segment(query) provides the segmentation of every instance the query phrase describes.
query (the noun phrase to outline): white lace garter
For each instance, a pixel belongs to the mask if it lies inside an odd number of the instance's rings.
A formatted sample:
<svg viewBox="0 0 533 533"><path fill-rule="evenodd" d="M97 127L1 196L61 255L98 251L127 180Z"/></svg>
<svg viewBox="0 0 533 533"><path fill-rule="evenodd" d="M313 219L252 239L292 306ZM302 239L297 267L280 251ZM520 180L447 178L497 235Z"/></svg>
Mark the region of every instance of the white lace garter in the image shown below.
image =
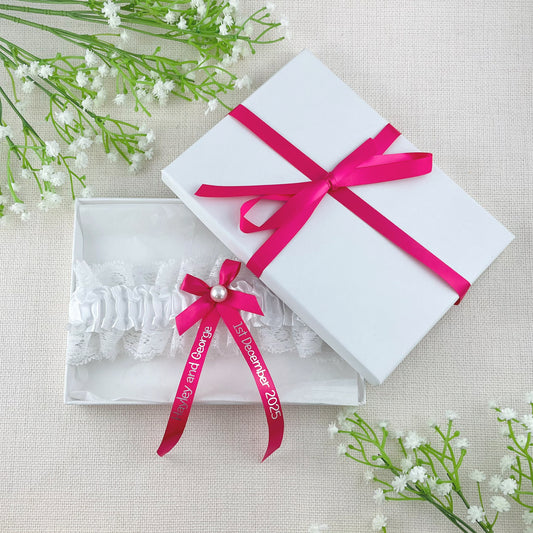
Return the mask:
<svg viewBox="0 0 533 533"><path fill-rule="evenodd" d="M121 353L139 360L149 360L158 356L174 357L179 353L188 352L194 338L194 331L190 330L181 337L176 331L174 317L195 300L194 296L178 290L186 273L194 275L213 285L218 282L218 273L225 257L218 257L214 264L212 259L191 258L180 261L173 260L150 265L131 265L119 262L91 265L83 261L74 264L75 289L70 299L67 358L69 364L80 365L94 360L113 359ZM245 312L241 313L259 346L266 352L277 353L296 351L303 358L322 351L322 340L309 328L259 280L244 267L236 280L230 284L231 288L256 295L264 314L260 316ZM222 325L217 328L210 350L210 356L238 356L240 353L227 329Z"/></svg>

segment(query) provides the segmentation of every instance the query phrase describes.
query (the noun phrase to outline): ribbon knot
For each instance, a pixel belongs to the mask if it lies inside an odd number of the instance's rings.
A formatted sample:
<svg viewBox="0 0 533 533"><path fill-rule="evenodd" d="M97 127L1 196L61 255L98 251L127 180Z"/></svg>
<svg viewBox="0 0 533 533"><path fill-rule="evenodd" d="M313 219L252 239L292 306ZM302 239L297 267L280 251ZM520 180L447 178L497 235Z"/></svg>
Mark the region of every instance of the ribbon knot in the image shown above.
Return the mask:
<svg viewBox="0 0 533 533"><path fill-rule="evenodd" d="M339 178L333 173L335 172L331 172L327 174L326 180L328 184L328 192L330 191L334 191L343 186L338 182L340 182Z"/></svg>
<svg viewBox="0 0 533 533"><path fill-rule="evenodd" d="M350 187L417 177L430 173L432 169L432 154L416 152L384 154L401 133L388 123L375 137L365 141L329 172L321 167L248 109L240 104L230 114L251 131L311 181L261 185L228 186L202 185L196 192L196 196L221 198L232 197L252 197L240 206L240 229L246 233L270 230L275 230L251 257L247 264L248 268L259 277L265 269L301 229L327 194L335 199L383 236L430 269L455 290L459 297L458 304L470 287L471 283L353 192ZM282 206L261 225L256 225L246 218L247 212L261 200L274 200L283 202Z"/></svg>
<svg viewBox="0 0 533 533"><path fill-rule="evenodd" d="M220 318L224 321L250 369L260 393L269 428L269 441L263 461L281 445L284 426L281 406L276 388L260 352L250 332L240 315L240 310L263 315L257 299L254 295L230 289L229 285L236 277L240 269L240 262L225 260L220 270L218 286L211 287L204 281L187 273L182 283L181 290L200 297L196 301L180 313L176 318L177 329L181 335L199 321L200 325L183 372L172 407L171 412L163 438L157 453L162 456L169 452L178 442L183 434L203 366L205 358Z"/></svg>

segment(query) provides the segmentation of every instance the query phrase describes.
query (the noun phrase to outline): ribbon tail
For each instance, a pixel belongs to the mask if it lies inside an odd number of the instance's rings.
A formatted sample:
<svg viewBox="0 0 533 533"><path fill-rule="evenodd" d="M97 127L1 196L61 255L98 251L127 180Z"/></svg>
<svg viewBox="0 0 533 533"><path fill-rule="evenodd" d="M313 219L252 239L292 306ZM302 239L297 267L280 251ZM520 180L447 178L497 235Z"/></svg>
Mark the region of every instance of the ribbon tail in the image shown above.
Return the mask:
<svg viewBox="0 0 533 533"><path fill-rule="evenodd" d="M212 310L202 320L182 374L171 410L166 429L157 453L161 457L168 453L179 441L184 431L193 401L205 359L208 350L220 317L216 310Z"/></svg>
<svg viewBox="0 0 533 533"><path fill-rule="evenodd" d="M223 305L219 305L218 309L232 336L236 342L253 376L261 398L267 420L269 432L269 439L267 448L262 461L264 461L279 448L282 442L284 430L284 419L278 394L271 376L260 352L249 330L236 309Z"/></svg>

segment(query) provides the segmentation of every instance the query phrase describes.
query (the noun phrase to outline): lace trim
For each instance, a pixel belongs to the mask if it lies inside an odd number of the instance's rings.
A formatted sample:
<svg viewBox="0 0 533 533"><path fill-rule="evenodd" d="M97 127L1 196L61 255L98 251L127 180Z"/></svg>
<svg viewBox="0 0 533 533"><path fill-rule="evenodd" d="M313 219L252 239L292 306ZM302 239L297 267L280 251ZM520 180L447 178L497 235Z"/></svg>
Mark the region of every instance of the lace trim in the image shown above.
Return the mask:
<svg viewBox="0 0 533 533"><path fill-rule="evenodd" d="M74 264L75 290L71 297L69 312L69 334L67 352L67 363L78 365L97 359L113 359L120 352L141 360L148 360L161 355L173 357L187 350L193 341L194 334L191 330L182 336L178 335L174 325L174 317L194 301L195 297L178 290L186 273L191 273L207 281L211 285L216 284L220 267L225 258L221 256L213 264L212 258L189 258L180 262L175 260L149 265L130 265L120 262L90 265L84 261ZM238 279L229 286L234 289L256 294L265 316L241 313L257 341L265 352L280 353L295 351L303 358L322 351L322 341L313 331L260 281L244 267ZM221 327L216 330L209 355L238 356L239 352L227 330Z"/></svg>

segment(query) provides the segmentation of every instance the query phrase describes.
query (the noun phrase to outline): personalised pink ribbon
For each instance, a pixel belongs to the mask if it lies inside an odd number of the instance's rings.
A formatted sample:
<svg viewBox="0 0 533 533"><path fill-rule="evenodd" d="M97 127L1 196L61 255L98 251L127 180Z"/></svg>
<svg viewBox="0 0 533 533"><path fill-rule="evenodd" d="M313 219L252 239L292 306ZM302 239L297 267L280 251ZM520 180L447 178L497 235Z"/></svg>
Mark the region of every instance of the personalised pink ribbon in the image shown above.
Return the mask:
<svg viewBox="0 0 533 533"><path fill-rule="evenodd" d="M269 431L269 441L263 461L280 446L283 438L284 424L280 401L274 383L258 348L241 316L239 311L246 311L256 314L263 315L256 296L230 289L229 285L236 277L240 269L240 262L225 260L220 270L219 285L211 287L197 277L186 275L180 289L200 297L176 317L177 330L181 335L200 320L200 325L181 378L173 404L165 432L157 453L162 456L169 452L179 441L184 431L207 352L220 318L224 321L250 368L260 394L267 419Z"/></svg>
<svg viewBox="0 0 533 533"><path fill-rule="evenodd" d="M285 184L230 186L202 185L196 192L196 196L221 198L228 197L254 196L242 204L240 211L240 229L246 233L268 230L274 231L248 261L247 266L258 278L263 271L300 230L326 195L330 195L383 236L430 269L456 291L459 297L457 305L471 286L468 281L347 187L409 178L430 173L432 166L432 155L428 153L410 153L388 154L384 153L401 134L389 123L373 138L368 139L343 160L330 172L326 171L243 105L238 105L230 114L312 181ZM249 210L261 200L274 200L285 202L274 214L261 225L253 224L246 216Z"/></svg>

